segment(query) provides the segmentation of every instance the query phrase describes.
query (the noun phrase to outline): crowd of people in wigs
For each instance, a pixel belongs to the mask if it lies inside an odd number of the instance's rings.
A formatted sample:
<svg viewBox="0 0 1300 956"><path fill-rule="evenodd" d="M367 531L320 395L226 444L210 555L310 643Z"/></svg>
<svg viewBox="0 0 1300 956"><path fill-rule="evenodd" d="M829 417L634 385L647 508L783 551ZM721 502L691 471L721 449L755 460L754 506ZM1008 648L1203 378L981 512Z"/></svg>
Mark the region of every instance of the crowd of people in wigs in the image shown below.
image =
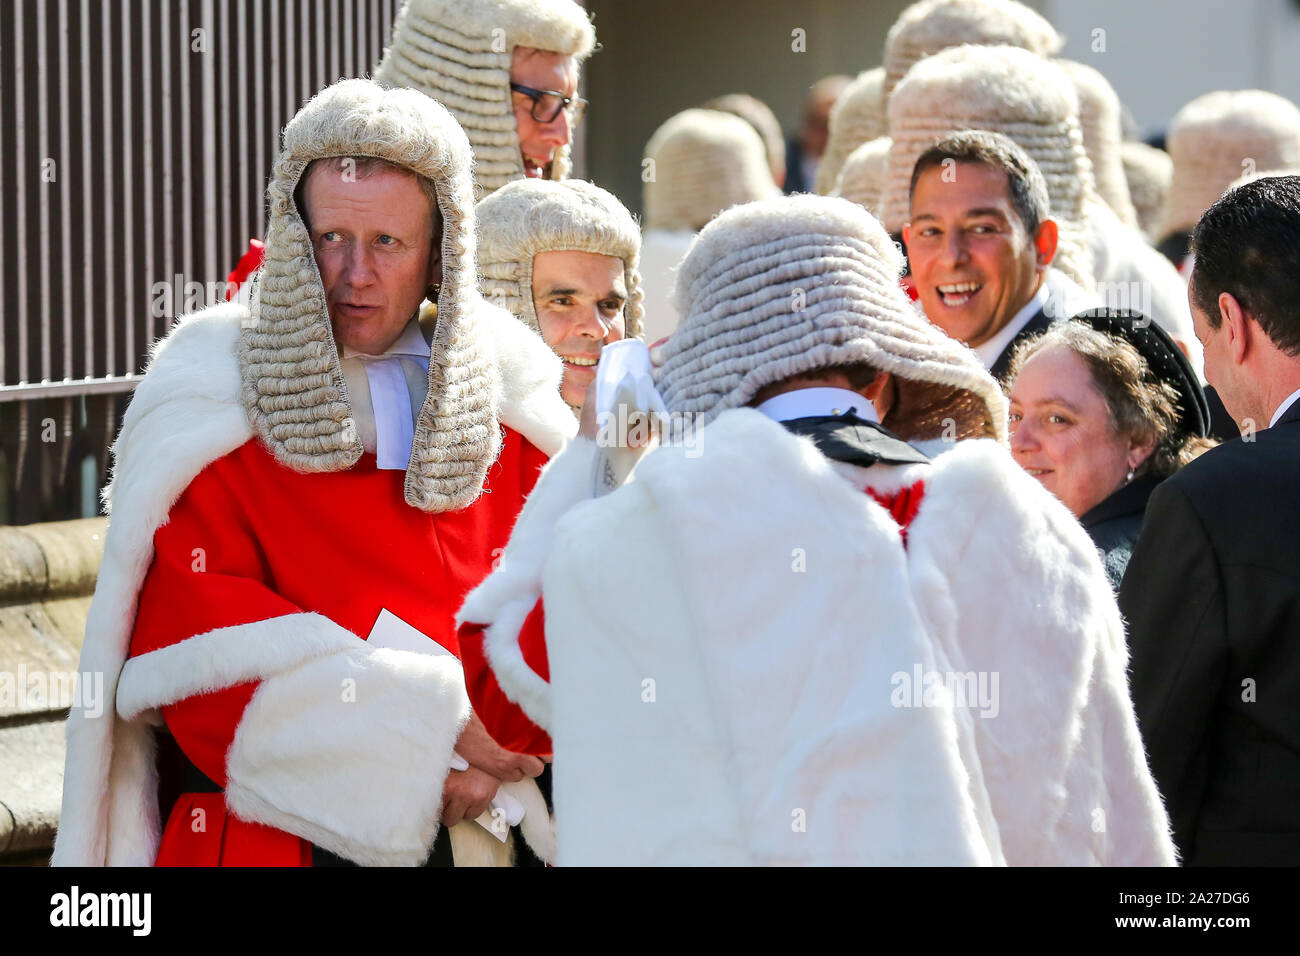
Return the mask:
<svg viewBox="0 0 1300 956"><path fill-rule="evenodd" d="M286 127L266 192L268 221L230 301L181 318L158 344L114 445L108 541L86 630L81 670L105 673L111 715L70 711L63 807L53 862L68 865L1268 865L1300 863L1300 505L1300 108L1266 90L1209 92L1177 111L1160 146L1140 142L1104 70L1060 57L1064 39L1045 17L1015 0L920 0L905 9L859 73L818 80L788 142L773 111L748 92L708 90L649 137L640 221L610 190L571 176L580 72L598 44L590 15L572 0L406 0L372 79L343 79L318 91Z"/></svg>

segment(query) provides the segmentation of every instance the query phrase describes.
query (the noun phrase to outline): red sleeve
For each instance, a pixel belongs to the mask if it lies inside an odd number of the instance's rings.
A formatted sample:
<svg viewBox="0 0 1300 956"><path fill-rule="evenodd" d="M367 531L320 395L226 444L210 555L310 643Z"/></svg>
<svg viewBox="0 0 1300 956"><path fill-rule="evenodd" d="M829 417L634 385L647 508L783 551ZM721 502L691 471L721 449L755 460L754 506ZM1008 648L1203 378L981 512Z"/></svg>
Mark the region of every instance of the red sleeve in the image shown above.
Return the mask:
<svg viewBox="0 0 1300 956"><path fill-rule="evenodd" d="M492 737L504 748L513 752L542 756L552 754L552 744L547 733L530 720L519 707L506 697L486 659L483 648L485 624L467 622L459 628L458 637L468 693L472 706ZM540 599L525 621L518 638L525 662L543 679L549 681L549 669L545 641L543 603ZM527 439L522 439L521 474L521 491L524 498L531 493L549 457Z"/></svg>
<svg viewBox="0 0 1300 956"><path fill-rule="evenodd" d="M221 479L221 461L209 466L192 481L154 535L155 556L141 589L130 651L132 657L165 647L211 630L299 612L299 608L272 592L264 560L244 510ZM254 681L181 700L161 709L166 724L185 755L218 786L226 787L226 755L245 708L258 686Z"/></svg>
<svg viewBox="0 0 1300 956"><path fill-rule="evenodd" d="M239 289L257 269L261 267L265 258L265 246L263 242L254 238L250 238L248 250L242 255L234 270L227 276L227 289L225 297L227 301L233 300Z"/></svg>
<svg viewBox="0 0 1300 956"><path fill-rule="evenodd" d="M529 719L520 707L510 700L500 686L484 654L483 644L485 624L466 622L459 630L459 639L468 695L475 711L493 738L504 748L513 752L540 756L549 755L554 751L548 734ZM550 681L544 631L545 619L543 603L540 599L525 620L519 635L519 642L525 663L544 680Z"/></svg>
<svg viewBox="0 0 1300 956"><path fill-rule="evenodd" d="M524 437L522 441L522 453L521 460L522 476L521 485L522 493L524 500L531 493L540 477L541 472L549 461L549 457Z"/></svg>

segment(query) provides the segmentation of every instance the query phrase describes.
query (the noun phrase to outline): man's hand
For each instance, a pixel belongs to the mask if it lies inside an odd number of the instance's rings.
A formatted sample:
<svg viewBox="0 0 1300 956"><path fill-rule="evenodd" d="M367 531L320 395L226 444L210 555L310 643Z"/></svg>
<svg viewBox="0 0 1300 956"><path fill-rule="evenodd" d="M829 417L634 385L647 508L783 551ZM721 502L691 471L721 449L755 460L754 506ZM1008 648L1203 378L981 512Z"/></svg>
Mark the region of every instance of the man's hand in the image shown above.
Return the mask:
<svg viewBox="0 0 1300 956"><path fill-rule="evenodd" d="M596 388L594 380L587 391L585 400L580 413L578 435L596 442L598 432L596 410Z"/></svg>
<svg viewBox="0 0 1300 956"><path fill-rule="evenodd" d="M528 777L538 777L545 766L538 757L512 753L499 746L491 737L478 716L472 713L454 748L471 766L492 775L500 782L516 782Z"/></svg>
<svg viewBox="0 0 1300 956"><path fill-rule="evenodd" d="M637 409L634 403L630 403L627 411L622 413L622 422L626 424L626 432L605 436L607 439L613 437L615 447L643 450L649 447L653 438L662 425L657 416L644 410ZM588 390L586 399L580 413L578 436L600 443L600 422L596 411L595 388L594 383ZM616 417L613 421L617 423L621 420Z"/></svg>
<svg viewBox="0 0 1300 956"><path fill-rule="evenodd" d="M441 818L443 826L453 826L465 820L475 820L486 811L500 784L500 780L488 773L472 766L464 771L449 771L444 785Z"/></svg>

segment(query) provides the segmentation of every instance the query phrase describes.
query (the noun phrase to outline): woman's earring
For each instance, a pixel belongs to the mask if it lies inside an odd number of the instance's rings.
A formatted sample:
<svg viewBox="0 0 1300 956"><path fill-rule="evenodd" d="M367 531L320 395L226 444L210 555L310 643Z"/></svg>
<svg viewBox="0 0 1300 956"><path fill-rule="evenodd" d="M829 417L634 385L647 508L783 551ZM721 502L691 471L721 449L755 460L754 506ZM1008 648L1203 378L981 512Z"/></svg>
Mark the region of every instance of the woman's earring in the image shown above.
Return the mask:
<svg viewBox="0 0 1300 956"><path fill-rule="evenodd" d="M1131 482L1134 477L1134 471L1131 467L1127 473L1126 482Z"/></svg>
<svg viewBox="0 0 1300 956"><path fill-rule="evenodd" d="M426 290L425 298L432 303L437 304L440 295L441 285L440 283L431 283Z"/></svg>

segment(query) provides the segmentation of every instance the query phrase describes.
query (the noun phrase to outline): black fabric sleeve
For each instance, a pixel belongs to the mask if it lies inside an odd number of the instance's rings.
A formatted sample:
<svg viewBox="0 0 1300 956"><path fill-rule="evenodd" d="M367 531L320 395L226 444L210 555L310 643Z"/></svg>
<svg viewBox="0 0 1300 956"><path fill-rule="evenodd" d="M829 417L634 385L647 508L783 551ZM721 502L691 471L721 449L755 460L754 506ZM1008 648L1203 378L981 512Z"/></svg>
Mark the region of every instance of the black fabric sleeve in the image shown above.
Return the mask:
<svg viewBox="0 0 1300 956"><path fill-rule="evenodd" d="M1165 482L1152 494L1142 532L1121 585L1118 602L1128 624L1132 694L1151 769L1169 811L1176 844L1184 861L1193 855L1196 826L1210 770L1209 735L1226 673L1228 657L1223 579L1211 537L1186 494L1172 482Z"/></svg>

